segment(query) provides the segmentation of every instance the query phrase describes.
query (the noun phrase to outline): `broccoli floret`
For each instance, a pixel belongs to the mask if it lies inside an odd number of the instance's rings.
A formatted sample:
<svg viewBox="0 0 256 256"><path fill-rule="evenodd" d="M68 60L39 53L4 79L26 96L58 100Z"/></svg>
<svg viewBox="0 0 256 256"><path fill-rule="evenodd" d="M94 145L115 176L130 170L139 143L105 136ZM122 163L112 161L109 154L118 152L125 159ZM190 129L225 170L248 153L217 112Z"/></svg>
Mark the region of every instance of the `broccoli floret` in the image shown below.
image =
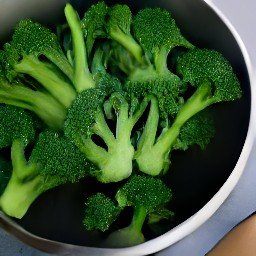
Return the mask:
<svg viewBox="0 0 256 256"><path fill-rule="evenodd" d="M120 213L121 209L117 206L111 198L106 196L105 194L98 192L98 193L89 197L86 202L85 215L83 220L83 224L86 229L92 231L97 229L103 232L109 229L110 225L115 221Z"/></svg>
<svg viewBox="0 0 256 256"><path fill-rule="evenodd" d="M59 70L64 62L60 63L64 55L58 47L56 39L53 33L49 30L41 25L30 20L23 20L16 26L11 43L5 43L3 49L0 54L0 102L24 108L34 112L50 127L57 130L62 128L66 113L66 109L75 97L75 91L65 77L66 75ZM54 56L56 56L55 63L51 62ZM64 66L63 69L68 70ZM57 67L58 62L60 67Z"/></svg>
<svg viewBox="0 0 256 256"><path fill-rule="evenodd" d="M185 81L190 81L197 88L183 104L170 126L163 130L159 137L155 136L158 125L159 115L159 111L157 102L151 102L150 113L138 144L137 150L135 154L135 158L140 170L145 173L152 175L158 175L167 170L169 166L169 154L176 140L179 135L184 124L193 116L215 103L223 101L231 101L241 98L241 92L240 84L229 62L219 53L214 50L202 49L196 49L190 51L182 56L178 61L177 69ZM193 138L197 137L201 129L203 139L204 133L199 126L195 126L191 125L191 129L196 127ZM211 137L212 129L209 129L206 138ZM208 140L203 143L207 143Z"/></svg>
<svg viewBox="0 0 256 256"><path fill-rule="evenodd" d="M212 116L210 112L205 110L201 112L200 112L193 116L181 127L180 132L178 137L173 145L172 150L187 150L190 146L194 145L198 145L202 150L206 149L206 147L214 137L215 135L215 128L214 121Z"/></svg>
<svg viewBox="0 0 256 256"><path fill-rule="evenodd" d="M165 209L166 204L171 201L172 197L172 193L170 188L166 185L165 185L161 179L145 176L132 176L126 183L116 194L116 199L118 203L119 207L132 207L134 211L132 220L129 226L118 230L112 233L107 239L106 244L113 247L121 247L132 246L144 242L145 240L142 230L143 225L146 219L149 215L162 210Z"/></svg>
<svg viewBox="0 0 256 256"><path fill-rule="evenodd" d="M139 118L143 113L148 103L148 100L143 101L132 114L130 111L130 107L125 97L119 92L114 92L109 97L102 88L93 88L84 91L77 96L68 111L64 129L66 136L70 138L86 156L90 160L100 169L94 174L99 181L106 183L111 182L116 182L129 177L132 171L132 163L134 152L134 148L131 142L131 136L132 130ZM114 131L107 119L113 119L115 124Z"/></svg>
<svg viewBox="0 0 256 256"><path fill-rule="evenodd" d="M29 110L35 113L39 117L51 128L57 130L62 129L63 125L66 114L66 110L63 105L54 98L49 94L42 91L31 88L21 80L16 80L11 82L7 79L5 71L0 62L0 102Z"/></svg>
<svg viewBox="0 0 256 256"><path fill-rule="evenodd" d="M233 69L228 60L219 52L215 50L211 49L204 48L204 49L197 48L187 52L187 53L178 58L177 65L177 74L181 76L183 81L187 82L199 89L202 85L209 88L208 97L203 99L204 103L209 105L216 102L227 101L233 101L241 98L242 94L240 83L237 77L234 73Z"/></svg>
<svg viewBox="0 0 256 256"><path fill-rule="evenodd" d="M145 63L142 56L143 52L141 47L139 44L131 34L132 17L132 13L130 9L127 5L116 4L112 6L111 6L106 17L106 22L105 26L107 33L108 37L117 42L130 52L133 57L141 64Z"/></svg>
<svg viewBox="0 0 256 256"><path fill-rule="evenodd" d="M30 110L34 112L51 128L57 130L63 129L63 125L67 109L77 95L82 91L92 87L107 85L107 81L112 79L103 68L95 68L92 74L89 68L86 51L85 40L79 17L73 7L68 3L64 10L71 33L73 45L72 54L72 63L70 63L60 46L59 38L47 28L40 24L29 19L21 20L16 26L10 42L4 44L4 48L0 53L0 102L10 104ZM99 59L96 64L100 64Z"/></svg>
<svg viewBox="0 0 256 256"><path fill-rule="evenodd" d="M16 107L8 105L0 105L0 116L1 114L0 123L1 121L0 130L0 149L10 146L11 146L14 141L18 140L22 142L22 143L26 145L34 139L35 133L34 126L34 122L32 116L21 108Z"/></svg>
<svg viewBox="0 0 256 256"><path fill-rule="evenodd" d="M7 63L11 65L14 71L18 74L25 74L32 77L39 82L42 87L56 98L64 107L68 107L76 95L73 87L70 81L65 77L72 78L73 76L73 69L61 48L56 35L44 26L29 19L25 19L20 21L15 28L10 44L7 43L8 51L6 48L6 57Z"/></svg>
<svg viewBox="0 0 256 256"><path fill-rule="evenodd" d="M26 160L24 144L19 142L13 143L11 151L12 153L12 162L13 168L11 177L0 199L0 207L7 215L18 218L22 218L26 213L33 202L43 193L48 190L69 182L77 182L82 178L86 177L94 167L74 145L66 138L53 131L46 131L40 134L38 141L32 151L28 161Z"/></svg>
<svg viewBox="0 0 256 256"><path fill-rule="evenodd" d="M148 218L156 213L165 212L165 217L167 211L172 215L171 211L166 209L166 204L172 200L172 190L160 179L150 176L132 175L126 182L117 192L115 197L117 202L117 206L112 199L107 197L101 193L91 196L88 200L89 204L86 204L86 208L84 220L85 228L89 229L106 231L109 227L118 217L123 210L128 207L133 208L132 218L131 222L127 227L121 228L111 233L104 242L102 246L113 247L127 247L142 243L145 239L142 229Z"/></svg>
<svg viewBox="0 0 256 256"><path fill-rule="evenodd" d="M185 48L191 48L195 47L182 36L174 20L168 11L158 8L147 8L140 11L135 17L133 24L134 37L139 43L143 49L142 53L144 62L140 66L130 58L129 51L126 51L119 46L113 45L112 53L109 59L109 63L113 64L119 67L126 75L124 88L128 91L128 94L133 93L139 100L144 97L145 94L153 94L158 98L160 107L160 114L161 118L172 117L176 115L183 100L182 94L186 91L186 85L180 78L168 69L168 59L169 52L177 46L181 46ZM162 95L170 95L169 99Z"/></svg>
<svg viewBox="0 0 256 256"><path fill-rule="evenodd" d="M16 143L21 142L26 145L33 140L35 135L34 124L32 117L26 112L22 109L17 107L6 105L0 105L0 118L1 116L0 125L0 149L4 149L2 153L9 147ZM9 181L11 175L12 165L7 159L0 157L0 195L2 194L6 187Z"/></svg>
<svg viewBox="0 0 256 256"><path fill-rule="evenodd" d="M175 46L181 46L192 49L193 45L185 39L180 32L179 28L177 26L175 20L171 16L170 12L166 10L159 8L145 8L138 12L134 20L134 36L139 42L143 48L147 56L152 62L157 73L162 74L169 73L167 65L167 57L169 53Z"/></svg>
<svg viewBox="0 0 256 256"><path fill-rule="evenodd" d="M105 19L107 14L109 10L109 8L104 1L99 1L99 2L95 4L90 6L85 13L83 18L81 21L81 25L84 32L86 45L87 53L88 57L89 57L93 47L95 40L95 39L105 37L107 36L106 33L104 25L105 25Z"/></svg>
<svg viewBox="0 0 256 256"><path fill-rule="evenodd" d="M193 48L194 46L182 36L182 35L174 20L169 12L163 9L157 8L144 8L136 14L132 24L133 26L132 35L134 39L141 48L142 53L141 53L143 61L141 61L141 66L132 61L127 54L121 54L127 58L117 59L116 61L121 68L124 67L122 70L128 75L128 80L135 82L151 82L160 79L168 78L170 74L168 67L168 56L171 50L178 46L186 48ZM116 55L120 57L121 48L113 49L113 58L116 59ZM127 62L133 64L128 66L127 67ZM127 50L131 54L132 51Z"/></svg>
<svg viewBox="0 0 256 256"><path fill-rule="evenodd" d="M158 100L158 104L160 113L160 117L163 119L176 116L181 106L184 102L183 95L187 88L186 84L180 79L177 75L170 73L168 78L163 78L159 77L157 80L151 81L141 81L137 82L131 81L127 81L124 87L124 89L131 98L133 96L140 100L144 98L145 96L150 94L155 95Z"/></svg>
<svg viewBox="0 0 256 256"><path fill-rule="evenodd" d="M18 218L22 218L26 213L31 204L44 192L55 187L68 182L76 182L88 175L94 167L76 147L69 139L51 130L42 131L34 147L31 142L32 152L26 148L31 141L34 134L33 124L29 115L21 109L18 113L12 105L6 108L13 108L12 113L8 113L8 117L5 110L0 112L1 118L1 138L2 146L6 146L8 142L11 147L11 151L12 171L11 176L3 193L0 198L0 207L7 215ZM12 114L11 119L9 114ZM17 115L19 113L19 119Z"/></svg>

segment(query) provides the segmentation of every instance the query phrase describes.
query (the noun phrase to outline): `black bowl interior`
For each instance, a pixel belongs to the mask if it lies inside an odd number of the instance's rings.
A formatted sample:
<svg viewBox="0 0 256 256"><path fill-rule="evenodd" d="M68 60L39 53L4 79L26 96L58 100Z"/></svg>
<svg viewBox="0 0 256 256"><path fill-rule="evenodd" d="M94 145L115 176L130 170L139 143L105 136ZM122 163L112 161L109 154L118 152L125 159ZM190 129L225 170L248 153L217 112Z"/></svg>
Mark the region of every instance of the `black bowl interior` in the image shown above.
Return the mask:
<svg viewBox="0 0 256 256"><path fill-rule="evenodd" d="M148 240L169 230L181 223L195 213L209 201L225 182L231 173L237 162L244 144L248 127L250 111L250 85L246 65L240 49L232 34L223 22L208 6L204 1L196 0L175 0L169 1L165 0L153 1L129 1L122 0L118 2L128 4L135 14L141 8L155 6L167 8L173 15L182 32L191 42L200 47L210 47L222 52L231 63L241 82L244 93L242 99L233 103L225 103L214 106L213 110L216 122L216 136L204 152L196 147L184 152L174 152L171 157L172 164L171 169L166 177L166 181L172 188L174 196L170 206L177 216L173 222L160 225L146 231ZM30 232L44 238L67 243L89 246L98 246L103 236L97 232L88 233L83 229L82 222L84 202L89 189L90 193L97 190L97 186L93 180L88 180L76 184L66 185L53 190L49 191L36 200L25 217L21 220L15 221ZM81 1L71 1L81 14L95 1ZM111 5L117 1L105 1ZM60 20L64 20L64 16L59 15ZM108 185L104 185L104 189L108 190ZM44 21L40 16L37 20Z"/></svg>

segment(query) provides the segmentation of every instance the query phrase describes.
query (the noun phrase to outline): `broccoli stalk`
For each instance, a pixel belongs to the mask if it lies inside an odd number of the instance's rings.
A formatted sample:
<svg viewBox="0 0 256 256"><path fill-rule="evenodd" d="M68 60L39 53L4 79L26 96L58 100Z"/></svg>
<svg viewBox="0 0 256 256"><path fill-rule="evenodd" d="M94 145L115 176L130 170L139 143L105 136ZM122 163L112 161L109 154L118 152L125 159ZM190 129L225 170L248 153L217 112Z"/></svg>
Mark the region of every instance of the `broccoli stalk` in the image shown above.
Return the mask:
<svg viewBox="0 0 256 256"><path fill-rule="evenodd" d="M192 117L213 104L223 101L230 101L238 99L241 97L241 91L239 82L228 61L219 53L213 50L203 49L194 49L185 54L178 62L177 70L182 75L184 80L193 84L196 88L195 92L187 99L179 111L170 127L164 130L158 138L155 136L157 128L158 118L159 112L157 103L151 104L150 113L136 151L135 156L136 161L141 171L150 175L158 175L168 170L170 160L169 159L169 154L173 145L178 137L184 124ZM213 135L211 128L210 130L209 137ZM198 134L198 127L193 133Z"/></svg>
<svg viewBox="0 0 256 256"><path fill-rule="evenodd" d="M145 110L148 103L149 99L145 99L137 108L133 113L130 113L130 107L124 96L118 92L114 92L108 99L105 91L101 88L94 88L82 92L74 101L68 111L64 129L66 134L73 141L89 160L93 162L100 170L94 174L99 181L106 183L111 182L117 182L126 178L129 177L132 171L132 162L134 154L134 148L131 142L131 136L132 130L138 120ZM115 132L112 131L106 118L112 119L116 117L115 124ZM105 144L97 143L96 138L94 140L92 135L100 137Z"/></svg>
<svg viewBox="0 0 256 256"><path fill-rule="evenodd" d="M29 110L33 112L47 124L50 128L58 130L62 129L64 121L66 114L66 110L62 104L55 99L49 94L38 90L34 90L30 88L25 85L20 81L9 82L5 76L4 72L0 67L0 102Z"/></svg>
<svg viewBox="0 0 256 256"><path fill-rule="evenodd" d="M128 226L118 230L110 234L104 243L105 246L110 247L127 247L136 245L145 242L145 238L143 232L142 234L142 229L147 216L147 211L143 206L139 205L138 206L134 206L134 211L131 223Z"/></svg>
<svg viewBox="0 0 256 256"><path fill-rule="evenodd" d="M146 220L156 213L157 213L159 216L163 209L166 215L167 210L170 218L174 214L165 208L166 204L172 199L172 194L171 190L161 179L150 176L132 175L126 182L117 192L115 197L117 204L110 198L101 193L92 196L87 199L83 224L87 230L94 230L98 229L102 231L108 230L111 225L119 216L122 211L127 207L131 207L134 209L130 223L127 227L123 227L111 233L103 243L102 245L108 247L126 247L139 244L145 241L145 238L143 232L143 227L146 223ZM160 220L161 216L157 219Z"/></svg>
<svg viewBox="0 0 256 256"><path fill-rule="evenodd" d="M90 88L95 87L95 83L90 72L88 64L87 53L81 22L77 13L74 9L71 4L67 3L64 10L67 21L71 31L72 42L73 46L74 66L74 72L73 83L78 93L86 89Z"/></svg>
<svg viewBox="0 0 256 256"><path fill-rule="evenodd" d="M12 162L13 167L11 176L3 193L0 198L0 208L8 215L17 218L22 218L25 214L32 203L44 190L42 185L44 181L43 177L37 175L37 165L32 163L28 164L25 158L24 150L25 150L23 142L19 140L15 140L13 143L11 148Z"/></svg>
<svg viewBox="0 0 256 256"><path fill-rule="evenodd" d="M24 57L22 61L15 65L14 70L19 73L23 73L29 75L35 79L55 98L66 108L70 105L74 98L75 98L76 94L74 90L69 83L64 80L59 76L57 74L57 70L50 66L46 65L36 58L29 57L29 58Z"/></svg>

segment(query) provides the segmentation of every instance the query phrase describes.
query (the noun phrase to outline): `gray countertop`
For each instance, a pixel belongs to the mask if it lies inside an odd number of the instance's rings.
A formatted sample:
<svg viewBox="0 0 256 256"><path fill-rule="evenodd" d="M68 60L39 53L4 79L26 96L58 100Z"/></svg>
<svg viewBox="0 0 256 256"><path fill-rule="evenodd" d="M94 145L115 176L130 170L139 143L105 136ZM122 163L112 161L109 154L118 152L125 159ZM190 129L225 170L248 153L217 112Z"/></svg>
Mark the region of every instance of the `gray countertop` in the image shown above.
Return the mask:
<svg viewBox="0 0 256 256"><path fill-rule="evenodd" d="M163 256L171 255L176 256L203 256L210 249L231 229L238 223L255 211L256 207L256 176L255 163L256 147L254 147L247 163L244 173L233 191L224 203L212 217L198 229L188 236L175 244L159 253L156 255ZM255 72L256 62L256 40L255 33L251 32L252 25L256 23L256 19L254 15L254 10L256 10L256 2L253 0L214 0L215 5L221 10L230 21L231 24L239 34L248 53L250 62L250 68ZM17 256L21 255L32 256L46 256L47 254L40 252L24 244L2 230L0 230L0 255L7 256ZM256 87L256 84L251 85Z"/></svg>

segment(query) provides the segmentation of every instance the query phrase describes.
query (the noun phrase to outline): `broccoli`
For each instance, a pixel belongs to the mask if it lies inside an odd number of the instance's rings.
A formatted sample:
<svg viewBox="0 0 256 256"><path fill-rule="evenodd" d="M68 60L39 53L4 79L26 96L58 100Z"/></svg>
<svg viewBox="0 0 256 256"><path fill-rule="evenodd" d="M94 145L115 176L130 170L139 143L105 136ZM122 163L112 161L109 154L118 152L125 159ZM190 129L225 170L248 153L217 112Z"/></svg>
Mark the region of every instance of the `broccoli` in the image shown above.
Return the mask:
<svg viewBox="0 0 256 256"><path fill-rule="evenodd" d="M6 158L8 158L6 151L8 152L7 148L10 146L21 143L25 145L32 141L34 139L35 133L34 126L34 122L31 116L21 108L16 107L7 105L0 105L0 114L1 118L0 123L1 123L0 128L0 149L2 149L1 153L5 158L0 157L0 196L5 189L7 185L11 175L12 165Z"/></svg>
<svg viewBox="0 0 256 256"><path fill-rule="evenodd" d="M134 20L134 35L144 50L147 57L153 64L154 68L157 73L162 75L169 74L169 70L167 66L167 58L169 53L174 47L179 46L189 48L193 48L193 45L182 36L179 29L176 24L169 11L159 8L146 8L140 11L139 11Z"/></svg>
<svg viewBox="0 0 256 256"><path fill-rule="evenodd" d="M0 102L29 110L33 112L51 128L57 130L62 129L63 125L66 114L66 110L61 103L57 101L49 94L42 91L36 90L28 87L28 85L19 80L11 82L6 77L4 68L0 64Z"/></svg>
<svg viewBox="0 0 256 256"><path fill-rule="evenodd" d="M145 239L143 232L143 227L147 219L152 215L164 212L166 218L166 211L168 211L170 217L174 214L166 208L166 204L171 201L172 197L171 189L160 179L151 176L133 175L126 182L117 192L115 197L117 202L117 204L110 198L101 193L99 193L88 198L87 202L83 224L87 230L93 230L98 229L102 231L108 230L110 226L118 217L123 210L128 207L133 208L132 219L130 223L127 227L121 228L111 233L104 242L102 246L113 247L127 247L142 243ZM160 216L157 220L161 220Z"/></svg>
<svg viewBox="0 0 256 256"><path fill-rule="evenodd" d="M159 117L159 109L156 101L152 101L148 118L138 144L137 150L135 154L135 158L140 170L145 173L152 175L158 175L167 170L169 166L169 154L175 142L179 135L184 124L193 116L215 103L226 101L238 100L241 96L241 91L240 84L229 62L225 59L223 55L214 50L202 49L193 49L178 59L177 68L177 73L183 77L184 81L189 82L195 87L195 91L188 98L181 107L175 118L171 124L163 130L159 137L155 136L158 127ZM213 133L210 122L207 122L210 128L206 130L202 130L200 125L189 125L190 129L189 133L193 135L191 139L188 135L186 139L193 140L194 136L200 138L199 134L202 135L201 140L207 131L206 141L201 143L206 143Z"/></svg>
<svg viewBox="0 0 256 256"><path fill-rule="evenodd" d="M99 2L95 4L90 6L85 13L83 18L81 21L82 30L84 31L86 48L88 57L89 57L93 47L96 39L99 38L104 38L108 35L106 35L105 26L104 28L106 16L109 10L109 8L104 1L99 1Z"/></svg>
<svg viewBox="0 0 256 256"><path fill-rule="evenodd" d="M186 91L186 85L179 77L168 69L168 58L169 52L177 46L181 46L187 48L191 48L195 47L182 36L174 20L168 11L158 8L147 8L138 12L133 21L133 35L141 48L143 59L143 64L140 65L131 59L128 51L115 44L110 58L109 63L118 66L126 75L124 87L128 94L132 94L140 100L142 98L147 94L155 94L159 101L160 111L161 118L173 117L178 111L183 100L182 94ZM167 93L171 97L164 97Z"/></svg>
<svg viewBox="0 0 256 256"><path fill-rule="evenodd" d="M97 229L103 232L108 230L111 224L116 220L119 215L121 211L121 208L117 206L111 198L100 192L98 192L98 193L89 197L88 198L85 204L86 208L85 209L85 216L83 220L83 224L86 229L90 231L96 230Z"/></svg>
<svg viewBox="0 0 256 256"><path fill-rule="evenodd" d="M71 78L73 74L73 69L61 48L56 35L44 26L29 19L25 19L20 21L16 26L10 43L6 43L6 61L13 69L16 73L16 75L25 74L33 78L40 83L40 85L61 103L64 107L68 107L75 96L75 91L71 83L66 77Z"/></svg>
<svg viewBox="0 0 256 256"><path fill-rule="evenodd" d="M106 183L111 182L116 182L129 177L132 171L133 158L134 154L134 148L131 142L131 136L132 130L136 123L143 113L150 100L150 97L145 98L141 103L134 106L128 102L121 92L113 92L109 97L104 88L91 88L80 93L76 98L68 110L67 116L64 127L65 133L84 154L92 162L100 169L94 174L99 181ZM112 131L112 127L109 121L111 118L115 123L114 131ZM134 111L130 112L130 108L135 107Z"/></svg>
<svg viewBox="0 0 256 256"><path fill-rule="evenodd" d="M12 169L11 176L3 193L0 198L0 207L7 215L18 218L22 218L25 214L32 203L37 198L44 192L55 187L68 182L77 182L82 178L90 174L94 167L75 146L64 136L52 130L46 130L40 133L38 139L34 144L34 140L35 133L33 120L30 115L23 110L18 109L12 106L5 106L0 109L1 121L0 131L1 137L0 144L1 148L11 146L11 153ZM32 151L28 149L28 145L32 147Z"/></svg>
<svg viewBox="0 0 256 256"><path fill-rule="evenodd" d="M193 116L181 127L180 132L178 136L173 145L172 150L187 150L190 146L197 145L203 150L207 148L206 147L214 137L215 133L215 125L213 117L209 111L203 110Z"/></svg>
<svg viewBox="0 0 256 256"><path fill-rule="evenodd" d="M25 19L20 21L15 28L10 42L6 42L0 53L0 102L24 108L34 112L51 128L57 130L63 129L63 125L67 110L78 93L89 88L95 87L100 83L101 85L106 82L105 76L110 78L103 69L100 70L101 74L91 73L88 63L84 35L79 17L71 4L67 4L64 10L68 25L71 32L73 46L72 53L72 62L70 63L71 59L67 57L62 49L57 35L47 28L40 24L29 19ZM92 33L93 25L91 22L90 32Z"/></svg>
<svg viewBox="0 0 256 256"><path fill-rule="evenodd" d="M72 80L78 93L89 88L95 87L95 82L89 69L88 62L87 50L80 18L75 10L71 4L67 3L64 10L68 25L69 25L71 33L73 48L73 57L74 75Z"/></svg>
<svg viewBox="0 0 256 256"><path fill-rule="evenodd" d="M135 39L131 34L132 17L132 13L130 9L127 5L116 4L112 6L111 6L106 16L106 22L105 26L106 32L108 37L117 42L130 52L135 59L141 64L145 63L144 62L142 54L143 54L141 46L138 43Z"/></svg>
<svg viewBox="0 0 256 256"><path fill-rule="evenodd" d="M211 106L216 103L236 100L243 96L239 81L227 59L220 53L215 50L197 48L183 36L171 14L166 10L158 8L146 8L133 15L130 8L122 3L109 6L102 0L88 8L82 19L71 4L67 3L64 9L66 23L60 26L56 33L41 24L30 19L21 20L15 27L11 39L3 44L0 54L0 209L10 216L17 218L22 218L36 199L43 193L58 186L79 181L89 176L99 183L115 183L101 185L94 195L88 190L89 196L86 201L83 224L87 230L99 230L109 235L102 245L109 247L126 247L144 242L147 238L144 231L146 226L164 219L170 219L174 214L166 207L172 198L172 191L163 181L163 176L170 167L171 153L175 150L186 150L194 145L204 150L215 135L214 121L210 114ZM103 192L104 186L109 189L106 196ZM126 221L120 220L125 216L132 217Z"/></svg>

